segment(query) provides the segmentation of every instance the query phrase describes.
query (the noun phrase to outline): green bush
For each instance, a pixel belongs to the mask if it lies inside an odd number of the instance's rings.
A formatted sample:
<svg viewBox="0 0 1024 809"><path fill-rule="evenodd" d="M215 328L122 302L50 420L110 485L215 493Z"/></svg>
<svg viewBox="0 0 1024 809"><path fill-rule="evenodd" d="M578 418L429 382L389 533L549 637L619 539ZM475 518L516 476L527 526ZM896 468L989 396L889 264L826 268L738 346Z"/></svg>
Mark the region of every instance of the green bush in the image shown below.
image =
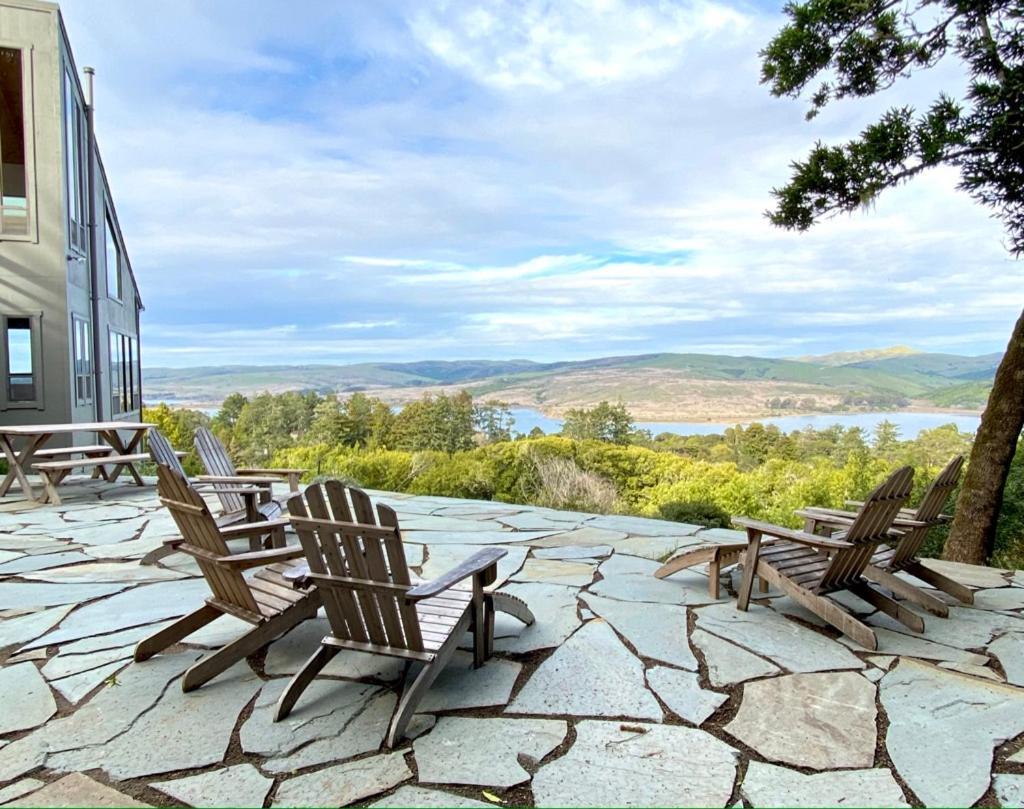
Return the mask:
<svg viewBox="0 0 1024 809"><path fill-rule="evenodd" d="M703 526L707 528L732 528L730 515L714 503L686 501L672 501L662 504L659 508L659 515L664 519L678 522Z"/></svg>

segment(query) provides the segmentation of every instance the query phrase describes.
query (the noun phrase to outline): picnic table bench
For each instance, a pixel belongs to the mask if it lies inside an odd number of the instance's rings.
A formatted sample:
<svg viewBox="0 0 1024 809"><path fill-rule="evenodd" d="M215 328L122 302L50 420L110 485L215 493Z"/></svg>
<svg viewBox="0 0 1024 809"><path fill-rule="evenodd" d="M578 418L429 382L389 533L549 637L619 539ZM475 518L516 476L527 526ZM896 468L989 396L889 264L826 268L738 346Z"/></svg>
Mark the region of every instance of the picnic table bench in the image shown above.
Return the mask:
<svg viewBox="0 0 1024 809"><path fill-rule="evenodd" d="M26 498L34 502L45 502L56 493L56 485L75 467L94 467L94 476L102 476L113 483L126 470L138 485L145 485L134 464L149 459L137 451L144 436L153 425L145 422L112 421L33 425L0 425L0 451L8 464L8 472L0 484L0 496L5 495L16 481ZM57 435L67 435L76 433L94 433L104 442L86 446L59 448L45 448L45 444ZM43 477L44 491L39 496L27 477L31 468ZM15 449L15 440L24 441L20 449ZM44 460L39 463L33 463L37 458L65 460ZM65 472L60 467L72 464ZM127 438L122 437L121 433L129 433ZM71 457L80 453L82 458Z"/></svg>

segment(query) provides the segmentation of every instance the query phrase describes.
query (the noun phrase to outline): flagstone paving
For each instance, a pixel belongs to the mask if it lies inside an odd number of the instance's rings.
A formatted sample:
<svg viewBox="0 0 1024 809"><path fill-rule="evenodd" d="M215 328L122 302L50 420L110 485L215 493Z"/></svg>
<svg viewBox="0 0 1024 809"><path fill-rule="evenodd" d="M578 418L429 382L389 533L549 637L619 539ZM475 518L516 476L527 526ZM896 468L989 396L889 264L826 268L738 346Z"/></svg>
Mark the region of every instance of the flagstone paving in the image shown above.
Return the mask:
<svg viewBox="0 0 1024 809"><path fill-rule="evenodd" d="M878 630L878 652L863 650L779 593L756 593L749 612L737 612L728 575L717 603L709 596L706 569L696 568L659 581L652 576L664 557L683 548L743 539L735 532L634 517L602 516L499 503L374 492L398 511L412 568L429 579L488 545L506 548L495 586L528 602L538 621L528 628L504 613L496 617L495 657L479 670L462 650L424 698L405 738L393 752L381 746L402 687L417 672L398 660L345 651L311 684L287 720L273 723L273 708L285 685L328 630L322 613L194 692L182 694L179 678L201 655L236 638L245 625L225 616L150 661L131 663L133 644L201 603L209 592L193 561L177 553L145 567L138 560L176 532L152 489L71 479L62 506L32 506L11 494L0 503L0 805L192 806L495 806L496 802L542 806L790 806L1023 805L1024 782L1024 572L927 562L978 592L973 607L953 602L946 621L927 614L921 636L853 597L839 597Z"/></svg>

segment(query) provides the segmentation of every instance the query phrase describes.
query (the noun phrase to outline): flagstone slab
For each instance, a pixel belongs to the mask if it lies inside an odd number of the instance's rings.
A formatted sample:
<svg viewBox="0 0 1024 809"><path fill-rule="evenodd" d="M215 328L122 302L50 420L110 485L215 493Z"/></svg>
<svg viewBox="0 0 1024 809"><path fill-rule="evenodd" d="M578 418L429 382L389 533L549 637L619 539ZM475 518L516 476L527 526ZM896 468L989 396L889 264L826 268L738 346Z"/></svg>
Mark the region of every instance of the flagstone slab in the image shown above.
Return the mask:
<svg viewBox="0 0 1024 809"><path fill-rule="evenodd" d="M863 768L872 766L876 744L876 687L856 672L835 672L794 674L746 683L739 710L725 730L769 760L820 770L839 768Z"/></svg>
<svg viewBox="0 0 1024 809"><path fill-rule="evenodd" d="M73 547L78 549L80 546L54 539L48 535L28 535L0 533L0 549L30 553L51 553L65 551Z"/></svg>
<svg viewBox="0 0 1024 809"><path fill-rule="evenodd" d="M427 558L421 569L421 578L428 580L441 576L457 566L481 550L480 545L464 544L429 544L426 548ZM505 549L508 554L498 561L497 570L497 578L491 586L494 590L499 587L521 568L526 558L530 548L513 545Z"/></svg>
<svg viewBox="0 0 1024 809"><path fill-rule="evenodd" d="M123 562L99 562L88 556L84 556L84 564L76 564L65 567L56 567L23 574L22 577L31 580L58 583L86 583L95 582L138 583L173 580L185 578L186 574L173 570L150 565L144 566L135 561Z"/></svg>
<svg viewBox="0 0 1024 809"><path fill-rule="evenodd" d="M68 523L68 528L55 535L69 538L76 543L89 546L99 546L125 542L136 539L147 521L143 518L121 522Z"/></svg>
<svg viewBox="0 0 1024 809"><path fill-rule="evenodd" d="M116 681L117 672L126 666L130 661L130 656L99 667L59 679L52 680L49 685L57 691L71 704L77 704L91 692L102 684L109 681L113 685Z"/></svg>
<svg viewBox="0 0 1024 809"><path fill-rule="evenodd" d="M576 546L574 547L594 547L612 545L628 538L628 534L623 532L585 526L576 529L559 533L554 536L549 536L531 541L530 546L543 548Z"/></svg>
<svg viewBox="0 0 1024 809"><path fill-rule="evenodd" d="M88 637L62 644L59 649L58 656L80 655L126 646L133 646L140 640L156 632L170 624L169 621L140 626L107 634Z"/></svg>
<svg viewBox="0 0 1024 809"><path fill-rule="evenodd" d="M701 650L704 656L710 682L712 686L723 687L753 679L779 674L780 669L771 662L725 640L698 628L691 633L691 642Z"/></svg>
<svg viewBox="0 0 1024 809"><path fill-rule="evenodd" d="M994 747L1024 732L1024 691L1014 687L973 677L904 658L880 682L880 699L889 721L885 746L899 775L926 806L971 806L988 790Z"/></svg>
<svg viewBox="0 0 1024 809"><path fill-rule="evenodd" d="M38 637L58 623L74 608L73 604L55 607L0 621L0 649L11 646L21 645ZM4 587L9 585L0 585Z"/></svg>
<svg viewBox="0 0 1024 809"><path fill-rule="evenodd" d="M42 668L42 674L49 680L55 680L73 675L131 657L133 652L133 645L123 646L89 653L69 655L59 654L48 661Z"/></svg>
<svg viewBox="0 0 1024 809"><path fill-rule="evenodd" d="M402 529L402 535L404 540L411 542L433 545L447 544L462 545L483 545L528 543L534 540L553 535L551 531L477 531L473 530L451 531L419 531Z"/></svg>
<svg viewBox="0 0 1024 809"><path fill-rule="evenodd" d="M1013 571L998 568L973 565L930 558L921 559L923 565L967 586L977 588L998 588L1008 586L1008 580Z"/></svg>
<svg viewBox="0 0 1024 809"><path fill-rule="evenodd" d="M1018 611L1024 609L1024 589L1017 587L1003 587L1005 588L979 590L974 593L974 608L979 609L1001 611Z"/></svg>
<svg viewBox="0 0 1024 809"><path fill-rule="evenodd" d="M606 557L614 550L611 545L598 545L596 546L567 546L535 549L532 554L535 559L572 560L577 559L598 559Z"/></svg>
<svg viewBox="0 0 1024 809"><path fill-rule="evenodd" d="M422 565L426 557L426 547L425 545L403 541L403 550L408 566L417 568Z"/></svg>
<svg viewBox="0 0 1024 809"><path fill-rule="evenodd" d="M577 611L577 589L561 585L534 583L512 583L501 587L502 591L521 598L529 606L535 617L535 623L524 628L514 637L496 638L495 650L508 653L520 653L558 646L577 629L581 623ZM498 619L503 619L499 612Z"/></svg>
<svg viewBox="0 0 1024 809"><path fill-rule="evenodd" d="M989 645L988 652L994 655L999 661L1005 673L1008 682L1015 685L1024 686L1024 634L1014 633L1009 633L1000 637Z"/></svg>
<svg viewBox="0 0 1024 809"><path fill-rule="evenodd" d="M639 610L634 604L584 593L580 596L590 609L611 624L616 631L623 635L642 657L650 658L696 672L698 664L687 640L687 612L685 607L652 603Z"/></svg>
<svg viewBox="0 0 1024 809"><path fill-rule="evenodd" d="M522 512L517 514L498 518L499 522L507 527L522 531L565 531L575 529L581 524L582 520L575 517L555 520L532 512Z"/></svg>
<svg viewBox="0 0 1024 809"><path fill-rule="evenodd" d="M745 531L721 528L703 528L695 535L700 539L702 543L711 544L724 544L747 543L747 536Z"/></svg>
<svg viewBox="0 0 1024 809"><path fill-rule="evenodd" d="M605 806L632 807L698 806L725 806L732 792L739 752L704 731L679 726L657 725L624 725L620 722L585 720L576 725L576 742L564 755L541 768L533 778L532 788L537 806L580 807Z"/></svg>
<svg viewBox="0 0 1024 809"><path fill-rule="evenodd" d="M169 538L177 535L178 531L174 529L169 533L163 536L148 536L145 532L141 538L109 544L91 545L85 547L83 552L94 559L118 559L122 560L139 559L146 554L158 548Z"/></svg>
<svg viewBox="0 0 1024 809"><path fill-rule="evenodd" d="M642 663L626 649L606 622L591 621L585 624L537 668L508 709L508 713L551 715L594 716L622 716L660 721L662 717L661 709L645 684Z"/></svg>
<svg viewBox="0 0 1024 809"><path fill-rule="evenodd" d="M0 587L0 609L39 607L45 607L69 604L77 604L117 593L129 586L123 583L80 584L76 583L68 584L64 583L58 584L27 582L4 582Z"/></svg>
<svg viewBox="0 0 1024 809"><path fill-rule="evenodd" d="M1024 775L1018 774L1001 773L994 776L994 787L1000 806L1004 809L1024 809Z"/></svg>
<svg viewBox="0 0 1024 809"><path fill-rule="evenodd" d="M618 515L600 515L589 520L586 526L624 532L632 536L663 537L685 537L692 536L701 530L701 526L670 521Z"/></svg>
<svg viewBox="0 0 1024 809"><path fill-rule="evenodd" d="M1006 682L1006 680L993 670L983 665L974 665L962 663L940 662L937 664L941 668L959 672L973 676L980 677L998 682Z"/></svg>
<svg viewBox="0 0 1024 809"><path fill-rule="evenodd" d="M405 809L409 807L420 807L424 809L444 809L448 808L457 809L477 809L481 807L493 808L493 804L471 799L452 793L410 785L406 785L401 787L392 794L366 805L370 807Z"/></svg>
<svg viewBox="0 0 1024 809"><path fill-rule="evenodd" d="M273 780L264 776L251 764L245 763L192 776L168 781L153 782L150 786L188 805L199 807L204 806L224 807L229 809L262 806L273 785Z"/></svg>
<svg viewBox="0 0 1024 809"><path fill-rule="evenodd" d="M691 571L684 571L669 579L662 580L654 577L653 573L660 567L660 563L643 558L621 554L617 552L600 565L599 571L604 578L588 588L593 593L622 601L656 603L675 605L688 604L705 604L715 601L708 595L707 578Z"/></svg>
<svg viewBox="0 0 1024 809"><path fill-rule="evenodd" d="M145 584L80 608L62 622L59 628L34 641L32 645L49 645L107 633L183 615L199 607L210 594L209 587L203 578ZM115 587L119 589L125 585L40 584L26 586L53 587L63 589L94 587Z"/></svg>
<svg viewBox="0 0 1024 809"><path fill-rule="evenodd" d="M809 672L846 669L862 669L866 664L842 645L815 631L804 627L764 607L754 604L746 612L736 609L735 603L724 603L696 609L698 627L733 642L770 660L779 666L793 672Z"/></svg>
<svg viewBox="0 0 1024 809"><path fill-rule="evenodd" d="M498 658L490 658L482 668L473 669L473 654L458 650L430 688L417 707L418 711L427 713L507 705L512 689L522 669L519 663ZM411 670L409 676L409 684L419 670Z"/></svg>
<svg viewBox="0 0 1024 809"><path fill-rule="evenodd" d="M531 774L518 762L522 755L538 761L560 745L568 731L567 723L560 720L457 717L441 717L430 733L415 740L413 744L420 783L472 784L495 787L510 787L528 780Z"/></svg>
<svg viewBox="0 0 1024 809"><path fill-rule="evenodd" d="M64 520L71 522L100 523L117 522L123 524L131 524L146 513L145 509L136 506L113 503L101 503L88 508L69 508L64 511ZM156 505L147 497L147 505L151 506Z"/></svg>
<svg viewBox="0 0 1024 809"><path fill-rule="evenodd" d="M741 786L741 793L753 807L841 807L845 806L868 807L904 807L909 805L898 783L889 769L877 768L806 774L771 764L751 761Z"/></svg>
<svg viewBox="0 0 1024 809"><path fill-rule="evenodd" d="M200 767L220 762L226 753L231 736L241 710L252 698L262 683L244 660L188 695L177 688L168 688L153 708L139 717L126 732L98 748L88 748L48 759L48 767L72 771L99 767L118 780Z"/></svg>
<svg viewBox="0 0 1024 809"><path fill-rule="evenodd" d="M698 547L701 543L693 537L645 537L640 536L629 538L615 544L615 550L617 554L631 555L657 561L661 564L683 548Z"/></svg>
<svg viewBox="0 0 1024 809"><path fill-rule="evenodd" d="M0 565L0 576L21 575L48 568L58 568L63 565L85 561L92 561L89 557L78 550L50 554L21 556L13 560Z"/></svg>
<svg viewBox="0 0 1024 809"><path fill-rule="evenodd" d="M26 778L0 789L0 805L6 804L14 800L45 786L45 782L32 778Z"/></svg>
<svg viewBox="0 0 1024 809"><path fill-rule="evenodd" d="M929 660L955 662L977 665L985 665L988 659L981 654L964 651L958 647L936 642L916 634L912 635L880 626L873 627L878 643L878 651L890 655L913 657ZM853 640L844 636L838 640L850 649L861 650L860 646Z"/></svg>
<svg viewBox="0 0 1024 809"><path fill-rule="evenodd" d="M56 713L57 707L48 685L33 662L25 662L19 664L0 668L0 692L4 706L0 714L0 734L4 734L36 727L47 720Z"/></svg>
<svg viewBox="0 0 1024 809"><path fill-rule="evenodd" d="M13 807L93 807L105 809L109 807L146 807L150 804L143 803L80 773L72 773L25 797L5 805Z"/></svg>
<svg viewBox="0 0 1024 809"><path fill-rule="evenodd" d="M500 522L490 520L475 520L469 525L465 519L431 515L416 515L400 521L403 535L409 531L464 531L468 529L486 531L506 531L508 527ZM552 526L539 524L538 529L543 530Z"/></svg>
<svg viewBox="0 0 1024 809"><path fill-rule="evenodd" d="M512 577L512 581L525 581L544 582L579 587L583 587L590 584L593 579L598 565L586 562L540 559L527 559L521 569Z"/></svg>
<svg viewBox="0 0 1024 809"><path fill-rule="evenodd" d="M241 743L244 750L269 757L262 767L263 772L280 773L352 757L379 748L388 727L397 699L395 692L380 687L354 682L321 678L316 679L306 690L290 715L279 723L272 720L277 700L287 683L287 679L275 680L265 685L257 700L252 714L241 727Z"/></svg>
<svg viewBox="0 0 1024 809"><path fill-rule="evenodd" d="M320 640L331 632L326 618L318 617L317 619L305 621L268 646L264 666L265 673L270 677L295 674L320 646ZM341 677L353 679L371 679L386 682L396 682L403 676L406 662L401 659L346 650L336 655L322 671L320 676Z"/></svg>
<svg viewBox="0 0 1024 809"><path fill-rule="evenodd" d="M658 666L649 669L646 674L648 683L658 696L675 714L696 725L700 725L718 709L728 699L727 695L701 688L697 674L672 668Z"/></svg>
<svg viewBox="0 0 1024 809"><path fill-rule="evenodd" d="M274 798L273 806L294 807L337 807L349 804L383 792L412 777L413 773L408 767L402 752L387 753L342 764L292 778L281 783Z"/></svg>
<svg viewBox="0 0 1024 809"><path fill-rule="evenodd" d="M1024 617L1008 613L986 611L988 610L951 606L949 610L949 617L944 619L933 616L925 616L925 630L922 636L931 641L964 650L981 648L987 645L995 636L1015 631L1024 633ZM868 623L902 634L921 637L885 614L877 614L868 619Z"/></svg>

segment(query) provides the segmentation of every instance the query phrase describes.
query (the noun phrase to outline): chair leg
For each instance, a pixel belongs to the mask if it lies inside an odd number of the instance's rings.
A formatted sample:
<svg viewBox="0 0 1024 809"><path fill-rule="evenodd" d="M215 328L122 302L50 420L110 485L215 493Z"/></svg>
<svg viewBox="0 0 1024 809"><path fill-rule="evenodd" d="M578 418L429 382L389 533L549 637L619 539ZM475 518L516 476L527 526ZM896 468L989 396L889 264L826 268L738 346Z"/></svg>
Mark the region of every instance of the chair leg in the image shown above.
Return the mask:
<svg viewBox="0 0 1024 809"><path fill-rule="evenodd" d="M317 675L341 650L337 647L321 644L317 650L294 676L280 697L275 710L274 721L280 721L288 716L300 696Z"/></svg>
<svg viewBox="0 0 1024 809"><path fill-rule="evenodd" d="M139 642L136 646L134 652L134 661L140 662L148 659L219 617L223 613L205 603L201 608L180 618L169 626L164 628Z"/></svg>
<svg viewBox="0 0 1024 809"><path fill-rule="evenodd" d="M758 557L762 536L760 532L748 530L748 546L743 566L743 577L738 594L737 609L743 611L748 611L749 601L755 575L759 566Z"/></svg>
<svg viewBox="0 0 1024 809"><path fill-rule="evenodd" d="M824 596L812 592L796 584L766 564L761 563L757 572L788 595L837 629L857 642L866 649L872 651L877 650L877 637L872 629Z"/></svg>
<svg viewBox="0 0 1024 809"><path fill-rule="evenodd" d="M416 707L453 655L469 624L471 617L468 610L452 633L437 652L433 661L425 664L412 684L404 691L389 729L386 744L387 748L394 748L401 740L408 724L415 712Z"/></svg>
<svg viewBox="0 0 1024 809"><path fill-rule="evenodd" d="M237 662L253 653L315 613L315 607L311 611L307 602L300 602L258 625L244 635L203 659L187 670L182 680L182 691L188 692L199 687Z"/></svg>
<svg viewBox="0 0 1024 809"><path fill-rule="evenodd" d="M708 585L709 595L713 600L718 600L720 595L720 575L721 577L720 561L717 556L709 562L709 567L708 571L709 579Z"/></svg>
<svg viewBox="0 0 1024 809"><path fill-rule="evenodd" d="M522 599L507 593L500 591L496 591L491 594L495 610L503 612L512 616L529 626L535 622L535 618L528 606Z"/></svg>
<svg viewBox="0 0 1024 809"><path fill-rule="evenodd" d="M657 578L662 579L672 575L680 570L716 560L718 548L708 548L704 547L678 555L664 563L653 575Z"/></svg>
<svg viewBox="0 0 1024 809"><path fill-rule="evenodd" d="M923 618L864 582L857 582L850 585L847 589L854 594L915 632L923 633L925 626Z"/></svg>
<svg viewBox="0 0 1024 809"><path fill-rule="evenodd" d="M967 604L974 604L974 594L971 589L948 577L923 565L918 560L903 568L904 571L948 594Z"/></svg>
<svg viewBox="0 0 1024 809"><path fill-rule="evenodd" d="M925 609L938 617L948 618L948 607L945 603L886 570L869 564L865 569L864 575L868 578L887 588L895 594Z"/></svg>

